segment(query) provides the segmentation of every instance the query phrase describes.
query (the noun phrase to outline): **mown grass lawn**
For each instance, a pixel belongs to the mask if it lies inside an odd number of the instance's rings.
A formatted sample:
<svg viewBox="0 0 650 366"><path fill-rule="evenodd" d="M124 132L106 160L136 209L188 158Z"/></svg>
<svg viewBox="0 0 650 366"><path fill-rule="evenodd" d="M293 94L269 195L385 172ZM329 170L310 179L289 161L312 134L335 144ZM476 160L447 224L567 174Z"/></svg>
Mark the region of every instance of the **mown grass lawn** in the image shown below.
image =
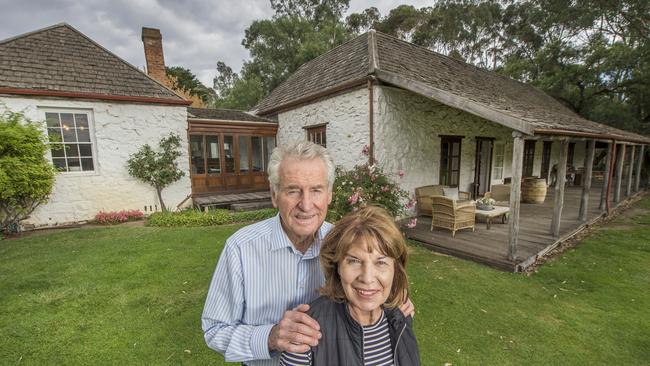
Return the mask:
<svg viewBox="0 0 650 366"><path fill-rule="evenodd" d="M145 364L224 365L222 357L205 346L200 327L200 316L208 284L224 241L238 226L208 228L166 228L118 227L83 229L0 241L0 364L15 365ZM542 267L532 276L504 273L469 262L435 254L415 245L409 270L412 284L412 298L417 308L415 323L423 365L637 365L650 364L650 198L636 205L638 214L618 219L560 257Z"/></svg>

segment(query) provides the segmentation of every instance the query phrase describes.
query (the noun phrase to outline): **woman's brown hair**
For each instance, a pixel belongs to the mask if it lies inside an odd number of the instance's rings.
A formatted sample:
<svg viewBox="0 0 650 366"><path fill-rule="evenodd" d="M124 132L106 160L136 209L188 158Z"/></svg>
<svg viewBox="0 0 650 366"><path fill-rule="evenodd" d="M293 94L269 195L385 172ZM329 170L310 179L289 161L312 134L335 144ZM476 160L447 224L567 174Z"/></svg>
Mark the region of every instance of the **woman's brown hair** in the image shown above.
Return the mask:
<svg viewBox="0 0 650 366"><path fill-rule="evenodd" d="M350 213L337 222L326 237L320 251L320 262L324 272L326 283L321 290L322 294L335 301L342 301L346 299L338 271L338 265L347 254L351 246L356 243L365 243L368 247L368 251L373 252L375 243L382 254L394 259L394 275L390 294L384 305L389 308L394 308L404 303L408 296L408 280L406 270L408 258L408 249L403 236L394 220L385 209L375 206L368 206Z"/></svg>

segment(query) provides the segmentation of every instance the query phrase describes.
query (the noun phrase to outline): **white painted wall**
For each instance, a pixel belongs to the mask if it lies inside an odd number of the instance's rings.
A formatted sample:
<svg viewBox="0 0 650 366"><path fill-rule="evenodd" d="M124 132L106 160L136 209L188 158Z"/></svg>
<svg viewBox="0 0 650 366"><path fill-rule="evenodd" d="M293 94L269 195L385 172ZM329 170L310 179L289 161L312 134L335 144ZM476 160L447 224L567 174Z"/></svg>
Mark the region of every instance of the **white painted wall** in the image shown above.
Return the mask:
<svg viewBox="0 0 650 366"><path fill-rule="evenodd" d="M386 172L404 170L406 174L402 182L402 187L412 193L416 187L439 183L440 158L441 139L438 135L458 135L465 136L461 145L461 157L460 190L471 191L471 184L474 179L474 166L476 143L475 137L494 137L496 143L500 142L505 144L504 178L510 176L510 164L512 157L512 130L484 119L401 89L378 85L375 89L375 129L376 157ZM496 180L492 183L501 183Z"/></svg>
<svg viewBox="0 0 650 366"><path fill-rule="evenodd" d="M0 96L0 103L15 112L22 111L29 118L35 121L45 121L44 109L77 110L88 111L91 117L91 138L94 143L95 172L67 172L57 174L55 185L48 203L38 208L24 224L38 226L48 225L52 226L92 219L97 212L135 209L144 210L144 206L160 206L155 191L152 187L129 176L126 164L130 154L135 153L145 142L157 148L160 138L172 132L178 134L182 140L182 155L178 160L180 168L185 172L185 177L163 190L163 198L168 208L173 209L191 193L187 139L187 112L184 106L171 106L83 101L71 99L44 99Z"/></svg>
<svg viewBox="0 0 650 366"><path fill-rule="evenodd" d="M368 91L365 87L350 92L325 99L278 114L278 120L279 126L277 134L278 145L285 144L291 141L307 139L306 130L302 127L326 123L327 148L334 160L335 164L350 169L355 165L364 163L367 159L362 153L363 146L369 144L368 99Z"/></svg>
<svg viewBox="0 0 650 366"><path fill-rule="evenodd" d="M460 189L471 192L474 179L476 137L492 137L495 144L504 144L504 158L503 177L511 177L513 140L511 129L402 89L386 86L374 86L374 118L375 158L387 174L395 174L402 169L406 174L400 181L402 188L413 194L416 187L439 183L441 135L465 135L461 147ZM362 146L369 144L368 103L368 91L363 88L312 103L278 115L279 127L277 136L278 144L284 144L295 139L306 139L305 126L327 123L327 146L336 163L348 169L367 160L361 153ZM573 163L576 168L583 166L586 145L584 141L577 141ZM543 144L540 139L536 144L533 175L540 176ZM559 157L559 142L554 142L551 151L551 166L557 162ZM494 179L494 168L492 184L502 184L504 179Z"/></svg>

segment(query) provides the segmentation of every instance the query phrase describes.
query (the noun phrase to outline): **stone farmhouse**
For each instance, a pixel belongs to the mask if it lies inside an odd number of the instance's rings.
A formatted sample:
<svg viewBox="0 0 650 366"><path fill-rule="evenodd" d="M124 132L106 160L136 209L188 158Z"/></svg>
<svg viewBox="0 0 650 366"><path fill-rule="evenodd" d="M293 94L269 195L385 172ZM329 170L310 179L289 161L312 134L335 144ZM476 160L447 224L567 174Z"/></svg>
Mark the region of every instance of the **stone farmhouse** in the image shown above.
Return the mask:
<svg viewBox="0 0 650 366"><path fill-rule="evenodd" d="M401 187L415 195L419 188L433 186L457 187L475 199L506 185L509 223L490 232L498 244L487 253L476 248L481 239L469 237L463 252L457 238L445 245L436 230L432 240L427 217L409 236L430 244L434 249L510 269L521 269L558 242L602 216L603 210L638 191L644 148L649 138L584 119L551 97L533 87L375 31L365 33L301 66L298 70L260 102L251 112L205 108L197 98L171 90L172 82L166 77L160 30L142 28L148 75L125 62L69 25L61 24L0 41L0 102L13 111L23 111L30 119L45 121L48 134L58 136L67 149L49 153L53 163L60 170L50 202L39 208L25 224L35 226L60 224L91 219L99 210L157 209L155 190L129 176L124 162L144 143L155 144L161 137L174 132L183 138L182 168L187 176L164 191L168 206L180 208L194 204L200 207L221 206L237 201L268 199L267 161L274 146L296 139L307 139L326 146L338 164L348 169L369 159L388 172L405 171ZM527 234L527 206L520 204L522 181L533 176L558 188L549 187L544 230ZM369 158L360 153L368 145ZM540 215L540 208L531 211L533 217Z"/></svg>

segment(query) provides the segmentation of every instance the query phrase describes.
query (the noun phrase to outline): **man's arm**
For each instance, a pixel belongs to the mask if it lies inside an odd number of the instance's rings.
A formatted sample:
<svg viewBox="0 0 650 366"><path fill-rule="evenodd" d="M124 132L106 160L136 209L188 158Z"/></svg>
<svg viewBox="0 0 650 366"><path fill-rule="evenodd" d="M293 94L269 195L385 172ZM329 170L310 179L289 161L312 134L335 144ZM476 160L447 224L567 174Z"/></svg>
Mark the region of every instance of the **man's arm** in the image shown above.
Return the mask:
<svg viewBox="0 0 650 366"><path fill-rule="evenodd" d="M238 362L271 358L267 342L273 324L256 326L242 324L245 303L244 298L244 286L239 249L231 243L227 243L215 270L208 292L202 318L202 323L205 341L209 347L223 354L227 362Z"/></svg>

